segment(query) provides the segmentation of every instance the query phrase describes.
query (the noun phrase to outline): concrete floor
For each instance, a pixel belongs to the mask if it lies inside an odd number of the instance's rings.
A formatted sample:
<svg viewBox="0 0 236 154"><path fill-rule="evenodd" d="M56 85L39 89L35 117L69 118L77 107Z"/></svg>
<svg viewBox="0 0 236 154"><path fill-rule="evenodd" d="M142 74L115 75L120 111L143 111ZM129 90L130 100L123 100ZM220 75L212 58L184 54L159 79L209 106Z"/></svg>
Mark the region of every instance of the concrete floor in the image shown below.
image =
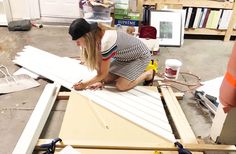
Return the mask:
<svg viewBox="0 0 236 154"><path fill-rule="evenodd" d="M221 40L209 40L189 39L185 39L184 45L181 47L160 47L160 53L157 57L159 61L159 71L163 73L164 63L167 58L175 58L181 60L183 64L180 71L191 72L200 77L204 81L212 79L223 75L226 69L227 62L233 46L234 41L224 42ZM0 64L6 65L11 73L15 72L19 67L12 62L16 53L21 51L25 45L30 45L60 56L78 56L78 49L68 34L68 27L45 27L41 29L34 28L27 32L9 32L6 27L0 27ZM0 145L0 154L10 154L14 148L42 92L47 81L39 79L41 86L35 88L9 94L0 95L0 134L2 141ZM180 101L183 110L196 136L203 138L203 139L208 138L211 125L211 120L209 120L209 116L202 111L194 100L191 92L186 92L184 99ZM56 102L52 112L41 136L47 138L57 137L64 113L66 105L66 103L60 102ZM185 77L185 80L193 81L192 80Z"/></svg>

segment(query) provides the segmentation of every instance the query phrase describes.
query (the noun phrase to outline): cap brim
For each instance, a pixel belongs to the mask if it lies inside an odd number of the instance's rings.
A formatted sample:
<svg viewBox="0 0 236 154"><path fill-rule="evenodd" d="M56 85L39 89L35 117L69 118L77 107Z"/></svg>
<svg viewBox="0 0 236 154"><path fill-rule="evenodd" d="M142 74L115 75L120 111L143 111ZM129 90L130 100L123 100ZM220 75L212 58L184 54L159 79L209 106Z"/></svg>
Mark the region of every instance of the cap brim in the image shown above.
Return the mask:
<svg viewBox="0 0 236 154"><path fill-rule="evenodd" d="M93 22L91 23L90 24L90 31L93 30L97 29L98 25L97 22Z"/></svg>

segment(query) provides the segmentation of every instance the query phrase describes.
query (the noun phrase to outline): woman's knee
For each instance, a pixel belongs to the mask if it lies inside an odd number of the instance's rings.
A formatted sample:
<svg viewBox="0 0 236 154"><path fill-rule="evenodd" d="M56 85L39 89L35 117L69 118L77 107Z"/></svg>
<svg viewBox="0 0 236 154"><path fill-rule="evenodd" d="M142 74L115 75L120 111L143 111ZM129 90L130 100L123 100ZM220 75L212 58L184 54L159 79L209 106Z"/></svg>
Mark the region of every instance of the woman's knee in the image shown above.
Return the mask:
<svg viewBox="0 0 236 154"><path fill-rule="evenodd" d="M115 85L118 90L121 91L126 91L130 89L128 86L128 84L124 84L120 82L116 82L116 85Z"/></svg>
<svg viewBox="0 0 236 154"><path fill-rule="evenodd" d="M126 89L124 86L118 83L115 84L117 85L115 85L118 90L121 91L125 91Z"/></svg>

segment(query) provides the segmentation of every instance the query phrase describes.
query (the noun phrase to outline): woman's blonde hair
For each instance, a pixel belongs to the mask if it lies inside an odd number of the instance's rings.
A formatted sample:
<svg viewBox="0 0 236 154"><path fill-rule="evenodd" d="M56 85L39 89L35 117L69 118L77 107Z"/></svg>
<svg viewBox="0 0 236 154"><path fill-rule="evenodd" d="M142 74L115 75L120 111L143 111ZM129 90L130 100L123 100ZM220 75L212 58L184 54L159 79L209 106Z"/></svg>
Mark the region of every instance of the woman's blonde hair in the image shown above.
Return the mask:
<svg viewBox="0 0 236 154"><path fill-rule="evenodd" d="M85 34L83 37L85 41L86 47L87 48L82 48L81 57L82 55L82 57L89 69L94 70L94 69L98 70L99 68L99 58L101 58L101 56L99 52L101 50L100 45L101 47L101 40L103 35L105 31L105 30L109 30L114 29L114 28L107 25L106 24L98 23L98 28L90 32Z"/></svg>

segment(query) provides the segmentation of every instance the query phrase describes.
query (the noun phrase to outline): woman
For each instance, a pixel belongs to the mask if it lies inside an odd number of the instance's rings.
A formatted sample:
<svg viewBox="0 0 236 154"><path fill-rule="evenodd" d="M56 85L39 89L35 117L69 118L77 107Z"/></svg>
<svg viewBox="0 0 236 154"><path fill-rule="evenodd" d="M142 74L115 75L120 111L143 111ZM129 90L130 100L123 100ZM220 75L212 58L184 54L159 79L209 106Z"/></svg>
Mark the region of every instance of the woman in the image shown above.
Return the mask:
<svg viewBox="0 0 236 154"><path fill-rule="evenodd" d="M82 56L88 68L92 70L97 69L97 75L93 78L89 80L76 83L74 86L74 90L79 90L87 88L93 88L95 89L103 87L103 83L115 83L116 88L121 91L125 91L130 89L134 87L145 80L146 80L146 84L152 83L155 72L152 70L145 71L145 70L151 59L150 51L140 40L134 37L123 32L116 31L110 27L101 24L95 23L89 24L84 18L80 18L73 21L69 29L69 33L78 46L82 48Z"/></svg>

